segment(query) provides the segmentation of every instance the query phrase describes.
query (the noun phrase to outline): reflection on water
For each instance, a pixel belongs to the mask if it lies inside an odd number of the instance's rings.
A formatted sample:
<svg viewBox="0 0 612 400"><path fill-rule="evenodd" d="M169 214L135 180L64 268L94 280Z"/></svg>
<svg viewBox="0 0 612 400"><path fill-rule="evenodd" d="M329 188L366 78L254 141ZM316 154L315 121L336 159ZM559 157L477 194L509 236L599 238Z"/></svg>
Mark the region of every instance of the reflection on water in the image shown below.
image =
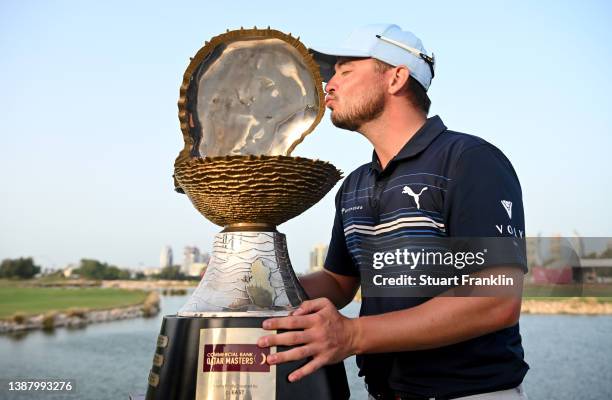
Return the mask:
<svg viewBox="0 0 612 400"><path fill-rule="evenodd" d="M40 378L73 379L75 383L75 396L69 396L65 394L45 394L45 399L77 398L82 399L127 399L128 393L145 393L148 373L151 366L156 340L164 313L172 314L186 301L186 296L164 296L162 300L162 312L155 318L141 318L89 325L82 329L70 330L61 328L49 333L38 331L31 332L18 339L0 336L0 364L1 378ZM1 393L0 398L4 398L5 393ZM27 398L21 396L13 398Z"/></svg>
<svg viewBox="0 0 612 400"><path fill-rule="evenodd" d="M186 300L188 296L162 296L162 312L156 318L124 320L88 326L78 330L59 329L50 333L38 331L12 337L0 336L0 379L28 378L71 379L75 382L76 392L73 396L57 393L44 394L44 399L127 399L128 393L145 393L148 372L151 366L155 343L161 325L162 315L175 313ZM525 315L520 319L527 361L531 366L525 384L530 399L568 399L608 399L612 389L612 367L610 361L612 342L612 316L549 316ZM366 399L362 379L358 378L354 356L345 361L353 399ZM355 303L348 306L343 312L347 315L357 315L359 305ZM1 392L0 399L25 399L30 397Z"/></svg>

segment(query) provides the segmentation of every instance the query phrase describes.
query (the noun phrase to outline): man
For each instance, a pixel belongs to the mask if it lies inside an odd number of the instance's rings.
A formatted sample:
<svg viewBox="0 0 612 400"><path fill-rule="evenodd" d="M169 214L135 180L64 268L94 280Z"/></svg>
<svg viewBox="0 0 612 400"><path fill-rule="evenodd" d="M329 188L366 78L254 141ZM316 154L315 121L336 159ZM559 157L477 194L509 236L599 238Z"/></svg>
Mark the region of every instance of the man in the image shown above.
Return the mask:
<svg viewBox="0 0 612 400"><path fill-rule="evenodd" d="M312 300L306 301L290 317L270 319L264 322L263 329L291 331L260 338L259 346L289 345L295 347L268 357L269 362L273 364L310 357L310 362L288 376L290 381L298 380L327 364L340 362L354 353L372 399L446 399L477 395L479 399L525 399L520 385L528 368L524 361L518 323L521 302L520 289L526 266L524 251L514 238L523 238L524 224L520 184L511 164L498 149L480 138L447 130L439 117L427 118L430 103L426 92L434 75L434 58L429 56L418 38L395 25L369 25L354 32L340 49L313 51L327 85L326 105L331 111L332 122L339 128L361 132L374 146L372 161L353 171L344 181L336 197L336 215L325 270L302 277L300 281ZM512 238L509 248L504 241L497 245L497 257L471 276L503 274L514 279L517 295L493 297L460 297L444 296L424 297L370 295L363 289L372 287L373 260L366 247L374 243L388 250L390 243L399 247L423 237L447 237ZM359 318L348 319L336 310L351 302L360 284L363 297Z"/></svg>

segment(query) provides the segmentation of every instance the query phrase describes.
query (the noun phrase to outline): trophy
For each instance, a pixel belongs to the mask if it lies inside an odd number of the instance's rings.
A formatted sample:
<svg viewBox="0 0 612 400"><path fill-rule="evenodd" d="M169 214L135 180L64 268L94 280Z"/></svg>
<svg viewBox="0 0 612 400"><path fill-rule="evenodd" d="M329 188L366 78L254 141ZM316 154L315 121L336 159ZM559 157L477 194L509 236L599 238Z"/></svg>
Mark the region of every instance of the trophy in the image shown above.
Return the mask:
<svg viewBox="0 0 612 400"><path fill-rule="evenodd" d="M195 207L204 217L223 228L215 237L210 262L201 281L185 305L176 314L164 317L151 368L146 399L234 400L307 399L348 399L349 392L343 363L327 366L297 382L289 383L288 374L305 364L308 359L271 366L265 361L271 352L288 350L284 347L261 349L255 343L262 336L276 332L261 329L263 320L271 317L286 316L308 298L290 265L285 236L276 230L276 226L302 213L321 199L341 177L341 172L327 162L290 156L291 152L320 121L324 113L323 90L318 66L299 39L269 28L232 30L213 38L193 57L184 75L178 104L180 124L185 144L175 162L174 180L176 190L187 195Z"/></svg>

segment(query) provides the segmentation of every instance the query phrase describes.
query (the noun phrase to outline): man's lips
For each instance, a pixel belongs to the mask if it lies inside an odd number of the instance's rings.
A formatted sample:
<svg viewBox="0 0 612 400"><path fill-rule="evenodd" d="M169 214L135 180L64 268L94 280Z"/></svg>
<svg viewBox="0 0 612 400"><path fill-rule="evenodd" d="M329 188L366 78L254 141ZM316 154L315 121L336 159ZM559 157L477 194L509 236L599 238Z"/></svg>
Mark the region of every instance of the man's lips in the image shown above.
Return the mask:
<svg viewBox="0 0 612 400"><path fill-rule="evenodd" d="M328 106L329 104L330 103L336 99L330 97L326 97L325 100L325 106Z"/></svg>

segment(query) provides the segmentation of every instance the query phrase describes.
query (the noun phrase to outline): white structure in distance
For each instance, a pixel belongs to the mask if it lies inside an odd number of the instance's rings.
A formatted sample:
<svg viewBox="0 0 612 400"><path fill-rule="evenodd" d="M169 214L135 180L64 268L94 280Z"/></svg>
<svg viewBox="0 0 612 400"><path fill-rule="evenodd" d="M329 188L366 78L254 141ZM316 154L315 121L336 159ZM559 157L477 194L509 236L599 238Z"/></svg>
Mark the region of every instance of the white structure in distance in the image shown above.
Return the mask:
<svg viewBox="0 0 612 400"><path fill-rule="evenodd" d="M172 267L173 263L173 254L172 249L171 247L167 245L162 248L160 256L160 268Z"/></svg>
<svg viewBox="0 0 612 400"><path fill-rule="evenodd" d="M323 244L318 244L313 247L310 253L310 257L309 270L310 272L314 272L323 269L323 267L328 250L328 246Z"/></svg>

